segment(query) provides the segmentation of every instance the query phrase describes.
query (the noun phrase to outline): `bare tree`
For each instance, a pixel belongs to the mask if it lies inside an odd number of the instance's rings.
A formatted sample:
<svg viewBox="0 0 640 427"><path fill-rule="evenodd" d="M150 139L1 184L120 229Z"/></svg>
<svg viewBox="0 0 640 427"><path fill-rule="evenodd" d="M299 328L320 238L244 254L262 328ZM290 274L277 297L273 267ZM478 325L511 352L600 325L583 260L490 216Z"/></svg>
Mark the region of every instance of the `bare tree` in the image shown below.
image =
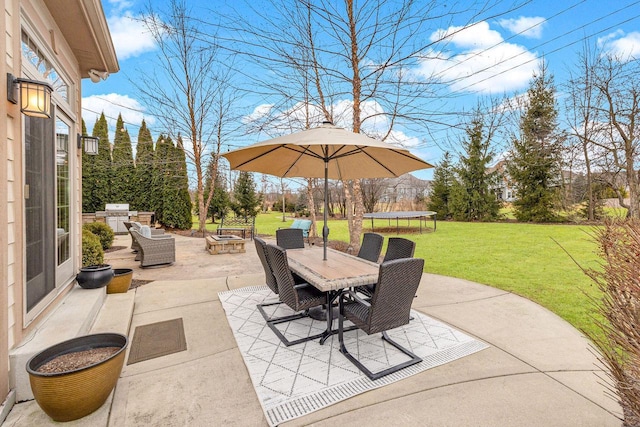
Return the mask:
<svg viewBox="0 0 640 427"><path fill-rule="evenodd" d="M208 208L214 191L209 191L209 196L205 201L205 173L208 165L207 156L214 162L212 176L216 178L221 145L231 131L227 129L232 120L230 116L239 93L231 88L231 60L227 53L222 53L215 44L201 41L196 21L189 15L185 2L178 0L171 0L167 11L152 8L150 4L142 23L155 39L159 50L153 66L139 71L146 79L133 81L151 114L157 117L162 126L170 136L181 134L189 148L185 147L185 155L196 171L196 192L200 231L204 232ZM215 179L211 179L211 190L215 185Z"/></svg>
<svg viewBox="0 0 640 427"><path fill-rule="evenodd" d="M637 160L640 150L640 124L637 119L640 115L640 63L632 58L625 59L597 49L590 51L586 48L580 59L582 74L571 81L573 121L572 126L574 134L579 138L582 144L591 190L589 197L591 205L594 201L593 188L596 181L603 183L615 192L621 206L628 209L627 217L640 218L640 184ZM594 180L594 168L598 172ZM628 188L628 202L626 201L627 191L624 187Z"/></svg>
<svg viewBox="0 0 640 427"><path fill-rule="evenodd" d="M376 178L372 179L363 179L361 182L361 188L364 207L367 212L374 212L379 200L383 193L386 188L388 180L383 178Z"/></svg>
<svg viewBox="0 0 640 427"><path fill-rule="evenodd" d="M586 182L587 214L587 220L594 221L596 214L596 199L594 190L593 163L595 152L592 147L592 143L600 132L601 124L598 120L598 111L595 107L601 104L600 94L594 86L595 71L593 66L598 54L597 50L592 49L586 43L576 65L570 72L569 80L565 86L568 96L566 106L568 123L571 137L568 142L575 141L575 144L569 144L570 158L576 158L572 155L580 150L583 160L578 164L584 167Z"/></svg>
<svg viewBox="0 0 640 427"><path fill-rule="evenodd" d="M441 86L429 79L419 79L407 70L417 67L430 53L430 49L444 39L434 41L428 38L435 28L448 26L454 19L463 15L468 19L457 31L461 31L479 20L495 18L529 2L525 0L507 10L499 10L500 0L455 3L446 7L436 0L424 1L371 0L335 2L330 0L271 0L271 7L247 5L252 8L251 21L239 26L234 22L228 26L238 31L233 49L240 54L250 45L252 67L266 67L270 73L256 73L256 86L264 91L260 94L270 100L268 119L260 123L258 129L264 130L264 124L276 129L280 121L273 118L297 116L293 107L300 102L311 103L317 113L311 123L315 125L325 119L358 133L362 132L396 144L394 129L412 129L428 133L428 124L441 123L439 108L444 97ZM350 245L356 249L359 245L364 211L359 179L343 185L350 236ZM290 82L302 70L307 70L310 84L304 85L314 91L304 92ZM439 105L430 111L422 108L428 102ZM298 124L298 129L304 129L305 121Z"/></svg>

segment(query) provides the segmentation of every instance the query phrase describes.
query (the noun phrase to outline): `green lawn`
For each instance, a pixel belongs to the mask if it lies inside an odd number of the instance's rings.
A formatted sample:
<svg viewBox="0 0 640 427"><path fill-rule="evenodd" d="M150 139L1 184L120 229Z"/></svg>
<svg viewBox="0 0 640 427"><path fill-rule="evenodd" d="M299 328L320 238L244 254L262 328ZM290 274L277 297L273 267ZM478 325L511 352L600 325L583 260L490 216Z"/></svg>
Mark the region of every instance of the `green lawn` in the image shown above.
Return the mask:
<svg viewBox="0 0 640 427"><path fill-rule="evenodd" d="M592 228L588 226L566 225L543 225L512 223L469 223L440 221L436 232L404 235L416 242L416 256L425 259L425 272L461 278L485 284L520 295L538 303L562 317L579 329L592 333L598 333L593 317L594 306L590 298L599 297L599 290L574 262L571 256L583 267L589 268L598 266L597 248L590 235ZM290 225L292 219L283 223L281 214L260 214L255 222L258 234L274 235L277 228ZM342 220L330 220L330 239L348 241L347 221ZM388 227L387 220L377 220L374 224L375 228ZM396 236L395 232L383 233L387 237ZM365 232L369 229L371 222L365 221ZM211 230L215 230L217 224L208 224Z"/></svg>

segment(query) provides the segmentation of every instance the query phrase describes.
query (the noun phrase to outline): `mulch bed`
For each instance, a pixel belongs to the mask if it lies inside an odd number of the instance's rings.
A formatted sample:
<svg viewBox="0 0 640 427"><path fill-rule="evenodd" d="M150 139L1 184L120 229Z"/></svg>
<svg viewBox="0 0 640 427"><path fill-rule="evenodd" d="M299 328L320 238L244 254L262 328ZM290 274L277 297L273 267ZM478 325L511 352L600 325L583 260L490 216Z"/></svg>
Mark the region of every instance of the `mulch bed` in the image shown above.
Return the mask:
<svg viewBox="0 0 640 427"><path fill-rule="evenodd" d="M37 368L37 372L44 373L58 373L71 371L95 364L106 359L115 353L121 348L118 347L100 347L87 350L68 353L58 356Z"/></svg>

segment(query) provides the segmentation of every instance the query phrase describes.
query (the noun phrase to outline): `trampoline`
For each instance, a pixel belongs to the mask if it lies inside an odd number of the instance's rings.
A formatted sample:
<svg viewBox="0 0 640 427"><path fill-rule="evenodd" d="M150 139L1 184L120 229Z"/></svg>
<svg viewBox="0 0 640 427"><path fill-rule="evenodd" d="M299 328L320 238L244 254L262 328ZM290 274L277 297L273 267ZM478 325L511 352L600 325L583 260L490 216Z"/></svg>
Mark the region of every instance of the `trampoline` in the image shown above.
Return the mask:
<svg viewBox="0 0 640 427"><path fill-rule="evenodd" d="M426 226L427 217L432 217L433 221L433 230L436 231L436 216L437 212L433 211L398 211L396 212L383 212L365 213L363 217L371 219L371 227L374 232L374 219L388 219L390 224L392 219L396 219L396 229L399 234L399 219L407 219L408 221L411 219L419 219L420 229L420 233L422 233L422 222L424 221Z"/></svg>

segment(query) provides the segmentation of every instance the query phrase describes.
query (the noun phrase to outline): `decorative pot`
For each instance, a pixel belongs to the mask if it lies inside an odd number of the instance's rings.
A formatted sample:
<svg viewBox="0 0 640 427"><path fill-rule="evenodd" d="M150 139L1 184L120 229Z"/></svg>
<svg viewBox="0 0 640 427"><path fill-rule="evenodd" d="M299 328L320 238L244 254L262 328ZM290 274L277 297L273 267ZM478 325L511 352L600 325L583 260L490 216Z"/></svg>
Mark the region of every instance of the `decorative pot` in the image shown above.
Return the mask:
<svg viewBox="0 0 640 427"><path fill-rule="evenodd" d="M113 276L113 271L111 265L105 264L94 265L81 268L79 273L76 276L77 283L84 289L91 289L100 288L108 284L111 280Z"/></svg>
<svg viewBox="0 0 640 427"><path fill-rule="evenodd" d="M130 287L132 279L133 271L132 269L122 268L124 269L113 269L113 277L107 286L107 294L118 293L126 293Z"/></svg>
<svg viewBox="0 0 640 427"><path fill-rule="evenodd" d="M56 421L71 421L85 416L93 412L102 406L115 386L122 370L128 341L125 335L114 333L101 333L77 337L51 346L33 356L28 362L26 366L35 400L46 414ZM43 365L61 355L103 347L118 347L117 351L104 359L88 366L63 372L43 373L36 371Z"/></svg>

